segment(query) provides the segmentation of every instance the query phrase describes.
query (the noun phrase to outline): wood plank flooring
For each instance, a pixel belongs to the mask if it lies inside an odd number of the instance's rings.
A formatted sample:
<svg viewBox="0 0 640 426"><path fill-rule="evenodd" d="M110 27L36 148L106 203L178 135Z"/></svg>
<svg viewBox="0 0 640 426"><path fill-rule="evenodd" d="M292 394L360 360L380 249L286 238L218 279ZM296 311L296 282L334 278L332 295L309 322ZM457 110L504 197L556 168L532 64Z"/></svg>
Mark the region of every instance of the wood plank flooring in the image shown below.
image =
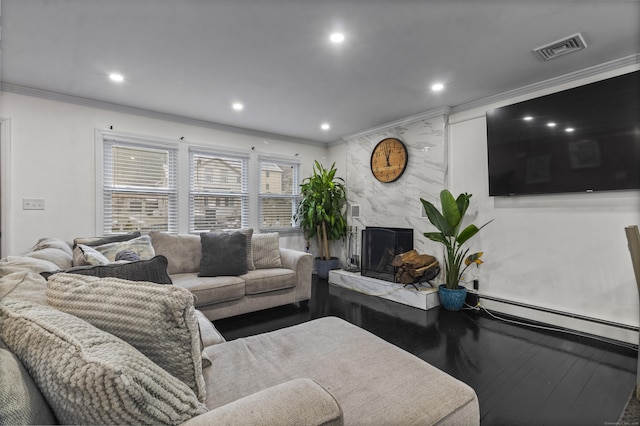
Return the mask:
<svg viewBox="0 0 640 426"><path fill-rule="evenodd" d="M603 425L616 423L635 384L637 350L574 335L548 331L508 323L474 311L450 312L440 308L425 311L331 285L314 276L313 295L308 308L301 310L295 304L213 322L219 331L229 340L282 328L325 316L337 316L357 325L402 348L468 384L475 389L479 399L482 425L581 425ZM425 383L424 398L437 398L437 394Z"/></svg>

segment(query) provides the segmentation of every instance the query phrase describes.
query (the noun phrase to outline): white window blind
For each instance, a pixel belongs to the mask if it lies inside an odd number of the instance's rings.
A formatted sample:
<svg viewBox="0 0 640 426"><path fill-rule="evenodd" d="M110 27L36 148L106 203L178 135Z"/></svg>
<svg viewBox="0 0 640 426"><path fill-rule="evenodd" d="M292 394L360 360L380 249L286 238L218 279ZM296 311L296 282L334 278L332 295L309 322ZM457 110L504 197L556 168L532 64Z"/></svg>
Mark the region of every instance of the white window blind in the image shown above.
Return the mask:
<svg viewBox="0 0 640 426"><path fill-rule="evenodd" d="M293 219L298 204L299 194L299 163L267 158L259 158L260 175L259 204L259 217L260 229L269 230L290 230L296 226Z"/></svg>
<svg viewBox="0 0 640 426"><path fill-rule="evenodd" d="M189 231L193 233L224 229L239 229L249 226L248 163L248 157L192 149L189 154L190 160L189 172L190 176L189 203L189 214L190 220Z"/></svg>
<svg viewBox="0 0 640 426"><path fill-rule="evenodd" d="M103 147L103 225L105 234L128 232L133 230L148 231L154 230L177 233L177 150L161 145L143 144L104 139Z"/></svg>

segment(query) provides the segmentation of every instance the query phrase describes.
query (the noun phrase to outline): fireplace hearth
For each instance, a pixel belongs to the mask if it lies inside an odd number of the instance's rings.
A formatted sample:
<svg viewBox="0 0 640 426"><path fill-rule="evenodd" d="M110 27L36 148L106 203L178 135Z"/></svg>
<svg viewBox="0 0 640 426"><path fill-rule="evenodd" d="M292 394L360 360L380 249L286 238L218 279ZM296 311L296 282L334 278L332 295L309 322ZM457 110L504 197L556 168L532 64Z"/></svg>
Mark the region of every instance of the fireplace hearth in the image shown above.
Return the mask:
<svg viewBox="0 0 640 426"><path fill-rule="evenodd" d="M406 252L413 249L413 229L403 228L377 227L366 227L362 232L361 259L361 275L392 282L396 282L396 268L390 264L396 255Z"/></svg>

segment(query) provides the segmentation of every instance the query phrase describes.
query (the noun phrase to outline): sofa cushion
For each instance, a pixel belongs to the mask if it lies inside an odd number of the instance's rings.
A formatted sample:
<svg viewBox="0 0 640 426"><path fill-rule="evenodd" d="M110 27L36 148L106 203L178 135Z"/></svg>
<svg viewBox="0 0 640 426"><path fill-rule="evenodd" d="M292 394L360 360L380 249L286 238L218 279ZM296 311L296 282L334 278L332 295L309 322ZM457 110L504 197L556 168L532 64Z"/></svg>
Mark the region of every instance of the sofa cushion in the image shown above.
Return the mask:
<svg viewBox="0 0 640 426"><path fill-rule="evenodd" d="M173 284L187 289L193 293L196 297L195 306L198 307L239 299L245 295L245 282L242 278L233 276L205 277L200 277L195 273L185 273L172 275Z"/></svg>
<svg viewBox="0 0 640 426"><path fill-rule="evenodd" d="M58 269L57 265L47 260L24 256L8 256L0 261L0 277L18 271L29 271L38 274L47 271L54 271Z"/></svg>
<svg viewBox="0 0 640 426"><path fill-rule="evenodd" d="M22 302L3 302L0 306L0 330L7 346L15 353L26 368L61 423L66 424L178 424L207 411L188 386L158 366L126 342L93 326L84 320L49 307Z"/></svg>
<svg viewBox="0 0 640 426"><path fill-rule="evenodd" d="M105 236L83 237L79 237L74 239L73 245L74 247L78 244L82 244L93 247L116 242L128 241L129 240L140 237L141 235L140 231L134 231L124 234L118 234Z"/></svg>
<svg viewBox="0 0 640 426"><path fill-rule="evenodd" d="M150 259L155 256L155 252L148 235L144 235L130 240L118 242L114 242L97 246L94 246L94 248L108 258L110 262L115 262L115 257L117 253L125 249L130 249L139 255L142 260Z"/></svg>
<svg viewBox="0 0 640 426"><path fill-rule="evenodd" d="M51 306L85 320L93 325L126 341L168 372L188 385L203 402L205 397L205 389L202 373L202 361L199 325L193 304L193 295L183 288L143 282L134 283L130 281L113 278L100 278L61 273L51 277L47 285L47 302Z"/></svg>
<svg viewBox="0 0 640 426"><path fill-rule="evenodd" d="M167 259L163 256L154 256L152 259L133 262L119 263L111 263L107 265L86 266L82 266L51 272L44 272L40 274L47 279L52 275L56 273L63 272L81 275L99 277L103 278L108 277L118 278L133 281L144 281L159 284L172 284L172 280L167 273Z"/></svg>
<svg viewBox="0 0 640 426"><path fill-rule="evenodd" d="M168 263L167 272L171 275L176 274L198 272L200 267L201 255L201 241L199 235L183 234L174 235L155 231L151 231L149 234L156 254L163 255L168 259Z"/></svg>
<svg viewBox="0 0 640 426"><path fill-rule="evenodd" d="M55 238L46 237L39 240L30 251L34 251L41 250L45 248L54 248L62 251L72 256L72 249L69 243L65 241Z"/></svg>
<svg viewBox="0 0 640 426"><path fill-rule="evenodd" d="M79 244L74 247L73 252L73 266L100 265L105 265L110 263L109 259L104 256L103 254L91 247L81 244Z"/></svg>
<svg viewBox="0 0 640 426"><path fill-rule="evenodd" d="M22 256L38 259L45 260L55 264L59 269L64 269L72 267L73 263L73 259L72 255L64 250L52 247L47 247L40 249L29 252Z"/></svg>
<svg viewBox="0 0 640 426"><path fill-rule="evenodd" d="M221 232L200 233L202 252L199 275L200 277L233 276L241 275L247 273L246 250L246 236L239 232Z"/></svg>
<svg viewBox="0 0 640 426"><path fill-rule="evenodd" d="M0 424L7 425L25 425L30 424L41 425L58 424L53 413L26 370L15 354L8 350L0 339L0 364L1 368L0 381Z"/></svg>
<svg viewBox="0 0 640 426"><path fill-rule="evenodd" d="M247 270L254 270L255 266L253 260L252 236L254 231L253 228L243 228L239 229L225 229L222 231L229 232L239 232L246 236L246 248Z"/></svg>
<svg viewBox="0 0 640 426"><path fill-rule="evenodd" d="M278 268L282 267L279 248L279 233L274 232L272 233L263 233L253 234L252 240L254 264L256 269L274 268Z"/></svg>
<svg viewBox="0 0 640 426"><path fill-rule="evenodd" d="M288 269L278 268L272 268L268 269L258 269L241 276L245 281L245 294L256 294L294 287L296 284L296 276L294 271Z"/></svg>

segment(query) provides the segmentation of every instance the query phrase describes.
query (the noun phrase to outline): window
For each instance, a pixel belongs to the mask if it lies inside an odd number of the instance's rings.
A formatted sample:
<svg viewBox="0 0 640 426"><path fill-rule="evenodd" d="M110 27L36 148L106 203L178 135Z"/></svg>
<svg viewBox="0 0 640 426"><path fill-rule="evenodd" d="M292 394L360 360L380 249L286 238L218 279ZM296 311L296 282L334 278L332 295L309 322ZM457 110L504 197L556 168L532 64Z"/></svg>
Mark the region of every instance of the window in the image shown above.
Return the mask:
<svg viewBox="0 0 640 426"><path fill-rule="evenodd" d="M154 230L172 232L177 232L177 149L157 143L131 142L103 136L102 221L104 234L122 233L134 230L147 231Z"/></svg>
<svg viewBox="0 0 640 426"><path fill-rule="evenodd" d="M260 177L259 206L259 215L260 229L285 230L295 227L293 219L298 203L299 193L299 183L298 179L299 163L268 158L259 158Z"/></svg>
<svg viewBox="0 0 640 426"><path fill-rule="evenodd" d="M219 154L214 151L192 149L189 156L190 160L189 219L189 232L204 232L219 229L238 229L249 226L248 187L248 157L223 154Z"/></svg>

